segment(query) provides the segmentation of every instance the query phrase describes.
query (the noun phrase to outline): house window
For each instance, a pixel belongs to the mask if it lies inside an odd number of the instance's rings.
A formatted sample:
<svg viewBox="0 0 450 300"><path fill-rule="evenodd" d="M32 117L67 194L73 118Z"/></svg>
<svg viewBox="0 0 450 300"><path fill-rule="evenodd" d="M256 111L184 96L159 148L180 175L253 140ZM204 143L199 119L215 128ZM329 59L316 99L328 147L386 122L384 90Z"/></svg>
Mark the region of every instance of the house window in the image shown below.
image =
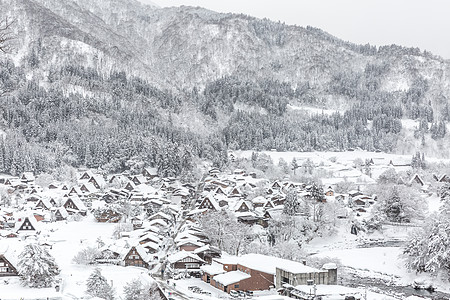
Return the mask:
<svg viewBox="0 0 450 300"><path fill-rule="evenodd" d="M197 263L186 263L185 266L187 269L199 268L199 264Z"/></svg>
<svg viewBox="0 0 450 300"><path fill-rule="evenodd" d="M234 287L235 288L239 288L239 284L235 284Z"/></svg>
<svg viewBox="0 0 450 300"><path fill-rule="evenodd" d="M284 283L290 284L289 278L282 276L281 280L283 284Z"/></svg>
<svg viewBox="0 0 450 300"><path fill-rule="evenodd" d="M7 273L8 272L8 268L6 267L0 267L0 273Z"/></svg>

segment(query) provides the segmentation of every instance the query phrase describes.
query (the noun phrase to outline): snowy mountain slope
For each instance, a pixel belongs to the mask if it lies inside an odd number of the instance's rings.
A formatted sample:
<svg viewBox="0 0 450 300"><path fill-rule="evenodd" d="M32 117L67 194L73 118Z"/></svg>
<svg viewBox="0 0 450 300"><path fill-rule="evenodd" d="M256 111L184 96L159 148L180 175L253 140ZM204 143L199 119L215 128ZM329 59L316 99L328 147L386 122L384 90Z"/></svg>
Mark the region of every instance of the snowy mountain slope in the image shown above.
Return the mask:
<svg viewBox="0 0 450 300"><path fill-rule="evenodd" d="M448 81L448 64L438 58L420 52L397 47L386 47L378 52L373 47L359 46L344 42L317 29L291 26L241 15L221 14L199 8L185 7L161 9L144 5L137 1L69 1L44 0L22 1L8 0L3 8L19 8L19 15L26 11L26 18L32 20L36 40L39 32L45 36L65 37L83 42L116 59L115 63L133 73L144 74L149 79L154 80L161 76L169 85L179 87L190 87L194 84L200 85L225 75L238 74L248 76L267 77L290 82L295 86L299 82L307 81L322 90L334 75L342 71L358 73L364 71L367 64L376 64L385 63L392 66L382 83L383 88L390 91L410 88L415 73L429 79L438 79L438 85ZM121 66L124 60L128 63Z"/></svg>
<svg viewBox="0 0 450 300"><path fill-rule="evenodd" d="M13 27L15 38L12 53L0 57L1 85L10 86L0 122L0 129L13 136L7 129L15 130L40 151L23 150L23 153L51 152L48 143L60 143L58 157L63 157L73 165L105 166L117 170L130 166L126 161L135 155L140 160L150 157L154 165L167 161L157 154L170 152L139 145L143 143L187 145L189 154L181 157L199 157L222 162L226 161L224 149L276 149L284 151L341 150L358 147L369 150L397 151L399 145L409 144L408 152L414 152L422 140L440 140L431 149L441 149L448 139L438 123L450 121L449 92L449 63L427 52L393 45L380 47L354 44L340 40L316 28L292 26L242 15L218 13L201 8L185 7L160 8L143 4L135 0L118 1L56 0L5 0L0 2L0 9L16 21ZM414 132L402 132L401 119L423 120L428 123ZM126 139L134 139L130 143L136 150L124 158L120 144L127 143ZM330 114L308 114L292 108L306 106L310 112L329 109ZM94 139L84 130L94 123L99 126ZM58 159L52 159L41 167L25 167L33 170L50 168ZM9 157L5 171L16 172L17 167L12 168ZM406 142L411 137L416 143ZM95 143L103 139L102 146ZM123 161L110 163L118 158Z"/></svg>

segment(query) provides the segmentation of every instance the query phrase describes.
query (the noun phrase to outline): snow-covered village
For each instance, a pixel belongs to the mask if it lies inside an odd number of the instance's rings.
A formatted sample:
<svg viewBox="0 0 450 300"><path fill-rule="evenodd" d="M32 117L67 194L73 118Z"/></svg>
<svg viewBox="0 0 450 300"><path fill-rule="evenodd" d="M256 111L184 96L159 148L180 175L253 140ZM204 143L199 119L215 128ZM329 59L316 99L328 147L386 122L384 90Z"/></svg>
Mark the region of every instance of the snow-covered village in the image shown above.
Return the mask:
<svg viewBox="0 0 450 300"><path fill-rule="evenodd" d="M450 27L450 4L445 1L399 0L356 1L350 0L249 0L241 1L179 0L0 0L0 300L196 300L233 299L276 300L450 300L450 42L443 32Z"/></svg>
<svg viewBox="0 0 450 300"><path fill-rule="evenodd" d="M414 295L447 297L450 293L445 277L420 274L408 265L415 266L429 254L409 247L426 247L430 236L411 238L410 234L423 226L426 218L432 214L443 227L447 221L439 220L442 199L450 189L449 178L446 174L419 175L411 165L412 157L363 151L343 152L253 152L238 151L229 153L231 167L223 170L205 164L202 179L195 183L181 181L173 177L159 177L157 168L143 167L141 173L102 174L95 170L78 170L65 182L56 181L47 174L39 176L27 171L17 177L0 176L2 208L0 212L2 277L0 284L2 299L79 299L91 296L103 298L140 299L146 291L151 299L215 299L240 298L267 299L308 299L312 297L370 299L416 299ZM425 163L439 166L449 161L429 158ZM301 182L301 178L317 178L312 184ZM435 260L443 259L443 253L435 252ZM437 262L425 267L438 268Z"/></svg>

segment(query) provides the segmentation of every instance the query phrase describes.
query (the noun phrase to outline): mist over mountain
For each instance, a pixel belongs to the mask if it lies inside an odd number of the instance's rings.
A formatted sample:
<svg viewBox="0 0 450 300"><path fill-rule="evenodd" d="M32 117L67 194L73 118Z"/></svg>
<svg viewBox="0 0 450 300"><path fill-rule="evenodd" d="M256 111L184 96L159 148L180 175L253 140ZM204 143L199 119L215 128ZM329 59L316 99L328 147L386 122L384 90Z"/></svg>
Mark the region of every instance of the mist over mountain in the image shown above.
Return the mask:
<svg viewBox="0 0 450 300"><path fill-rule="evenodd" d="M65 165L99 167L110 173L149 164L156 166L165 175L191 174L197 158L212 160L218 166L227 162L227 149L268 149L308 151L315 150L344 150L357 147L369 150L398 151L409 145L407 151L429 144L443 155L450 154L443 146L447 139L446 124L450 118L449 104L449 62L416 48L406 48L394 45L377 47L369 45L358 45L343 41L317 28L292 26L242 15L218 13L194 7L164 8L144 5L134 0L89 1L49 0L1 0L0 7L3 15L16 20L12 29L15 36L10 54L0 56L0 88L7 92L1 99L0 128L6 133L0 149L0 171L14 174L25 170L44 171ZM336 113L311 113L301 107L335 109ZM404 119L414 120L415 128L403 128Z"/></svg>

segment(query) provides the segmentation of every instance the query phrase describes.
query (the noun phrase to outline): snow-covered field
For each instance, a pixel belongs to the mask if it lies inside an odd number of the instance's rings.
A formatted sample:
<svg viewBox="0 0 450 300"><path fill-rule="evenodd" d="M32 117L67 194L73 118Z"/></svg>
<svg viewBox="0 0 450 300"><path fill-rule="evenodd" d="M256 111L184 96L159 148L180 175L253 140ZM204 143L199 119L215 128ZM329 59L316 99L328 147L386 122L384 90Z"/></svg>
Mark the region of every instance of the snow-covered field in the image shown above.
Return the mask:
<svg viewBox="0 0 450 300"><path fill-rule="evenodd" d="M287 107L288 109L295 110L302 110L307 112L313 115L317 114L321 114L330 115L336 112L337 112L337 110L327 109L324 108L324 109L314 107L300 106L296 106L288 104Z"/></svg>

